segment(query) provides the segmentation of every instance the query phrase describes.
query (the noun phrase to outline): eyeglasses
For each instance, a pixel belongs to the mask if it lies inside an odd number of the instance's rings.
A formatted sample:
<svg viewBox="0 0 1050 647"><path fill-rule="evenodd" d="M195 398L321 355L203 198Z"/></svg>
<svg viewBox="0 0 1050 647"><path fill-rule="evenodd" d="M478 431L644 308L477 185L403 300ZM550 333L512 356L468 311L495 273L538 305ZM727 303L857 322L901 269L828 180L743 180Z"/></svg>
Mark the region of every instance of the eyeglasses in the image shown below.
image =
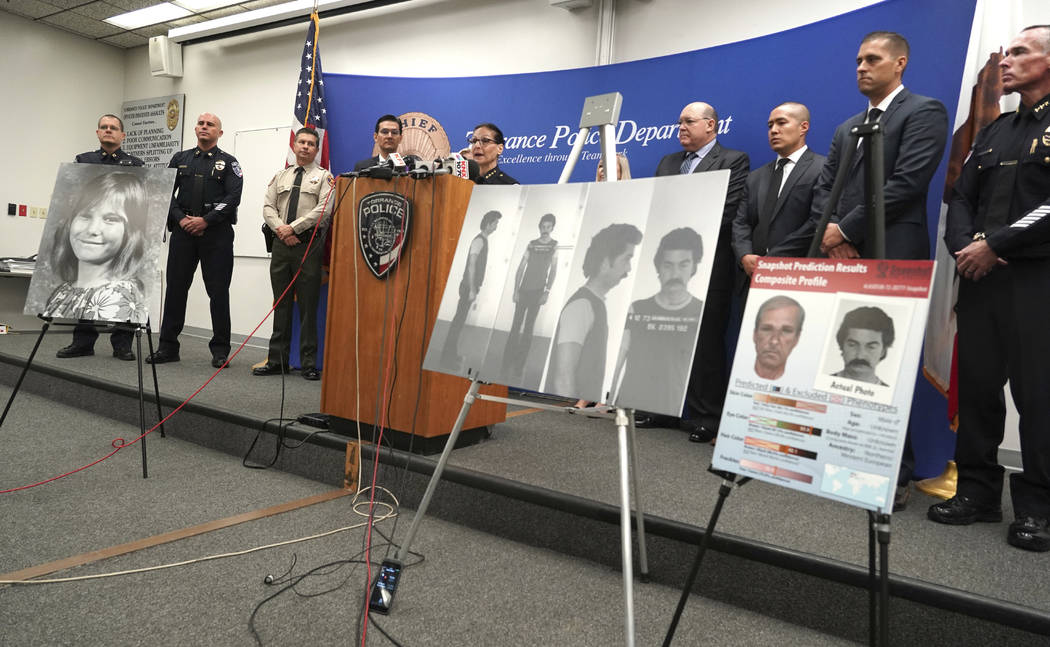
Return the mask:
<svg viewBox="0 0 1050 647"><path fill-rule="evenodd" d="M394 135L399 135L401 131L394 129L382 129L377 132L381 135L387 136Z"/></svg>
<svg viewBox="0 0 1050 647"><path fill-rule="evenodd" d="M496 143L496 140L489 138L481 138L471 137L473 138L468 138L468 142L471 146L476 145L481 145L486 146L490 144Z"/></svg>

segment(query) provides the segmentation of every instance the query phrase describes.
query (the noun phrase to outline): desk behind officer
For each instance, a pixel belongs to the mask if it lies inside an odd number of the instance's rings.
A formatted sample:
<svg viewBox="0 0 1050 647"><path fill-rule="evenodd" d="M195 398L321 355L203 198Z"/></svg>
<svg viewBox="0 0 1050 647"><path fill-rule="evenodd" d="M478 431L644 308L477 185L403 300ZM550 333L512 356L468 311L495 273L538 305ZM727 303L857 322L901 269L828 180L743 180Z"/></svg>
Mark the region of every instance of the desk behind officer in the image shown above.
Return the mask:
<svg viewBox="0 0 1050 647"><path fill-rule="evenodd" d="M277 173L269 183L264 199L263 216L266 224L275 234L270 264L270 278L275 301L285 294L274 310L273 327L266 364L253 370L253 375L263 376L290 372L289 359L292 334L293 295L299 306L301 375L308 380L320 380L320 371L316 368L317 342L317 312L320 293L321 271L325 232L324 223L318 226L317 235L312 235L316 224L330 215L333 207L330 196L335 183L331 173L314 162L318 152L319 136L316 130L305 126L296 132L294 151L297 163ZM295 277L294 291L284 294Z"/></svg>
<svg viewBox="0 0 1050 647"><path fill-rule="evenodd" d="M402 140L402 126L398 116L387 114L380 117L375 124L374 141L379 150L378 154L372 157L361 160L355 163L353 170L356 172L386 162L391 154L396 152Z"/></svg>
<svg viewBox="0 0 1050 647"><path fill-rule="evenodd" d="M1022 471L1010 474L1010 491L1015 519L1007 531L1007 543L1019 548L1041 552L1050 551L1050 404L1050 337L1046 334L1050 313L1050 25L1029 27L1010 43L1000 64L1004 92L1019 92L1022 101L1017 111L1005 114L980 131L951 195L944 242L956 258L959 283L957 307L958 341L959 426L955 454L958 471L957 496L929 507L928 516L933 521L954 525L1000 521L1004 471L996 455L1004 436L1005 414L1003 389L1007 380L1018 411Z"/></svg>
<svg viewBox="0 0 1050 647"><path fill-rule="evenodd" d="M121 118L107 113L99 118L96 132L100 145L99 149L79 154L75 158L75 162L127 166L144 166L143 160L124 151L121 147L126 135ZM74 327L72 343L58 350L56 354L57 358L70 358L94 355L94 345L98 337L98 332L92 323L83 322ZM136 359L131 347L133 334L131 329L118 325L111 335L111 343L114 357L121 360L130 361Z"/></svg>
<svg viewBox="0 0 1050 647"><path fill-rule="evenodd" d="M180 361L178 337L184 325L188 292L199 262L205 288L209 297L213 332L209 344L214 368L226 366L230 347L230 320L229 289L232 277L234 230L243 183L242 171L236 158L218 148L216 143L223 133L220 118L205 112L199 116L195 128L198 146L175 154L167 167L178 169L170 207L167 226L171 232L166 271L167 287L158 350L146 360L155 364Z"/></svg>
<svg viewBox="0 0 1050 647"><path fill-rule="evenodd" d="M731 296L736 273L731 241L732 222L743 195L749 169L749 159L746 153L722 147L717 141L718 117L714 108L707 103L695 102L684 107L679 118L679 140L684 150L664 156L659 163L654 175L662 176L727 169L731 171L718 239L715 244L713 266L699 332L699 340L693 362L685 409L686 418L679 422L683 430L690 431L690 441L707 442L716 435L728 380L725 339L730 313ZM642 415L636 422L641 426L652 426L655 421Z"/></svg>

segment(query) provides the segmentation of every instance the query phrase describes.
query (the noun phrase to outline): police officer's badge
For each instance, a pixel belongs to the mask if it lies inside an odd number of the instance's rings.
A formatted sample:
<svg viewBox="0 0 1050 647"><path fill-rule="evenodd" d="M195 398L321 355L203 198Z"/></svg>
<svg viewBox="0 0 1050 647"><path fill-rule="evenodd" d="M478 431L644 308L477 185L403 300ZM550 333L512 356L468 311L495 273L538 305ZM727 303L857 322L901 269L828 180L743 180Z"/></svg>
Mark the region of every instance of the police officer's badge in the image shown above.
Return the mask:
<svg viewBox="0 0 1050 647"><path fill-rule="evenodd" d="M214 169L217 171L221 171L225 169L225 160L221 159L218 159L214 164Z"/></svg>
<svg viewBox="0 0 1050 647"><path fill-rule="evenodd" d="M1041 137L1042 144L1045 146L1050 146L1050 127L1048 127Z"/></svg>
<svg viewBox="0 0 1050 647"><path fill-rule="evenodd" d="M358 206L358 231L360 245L364 259L369 268L377 278L383 278L397 262L404 247L407 237L411 208L411 204L405 196L391 192L375 192L362 197Z"/></svg>

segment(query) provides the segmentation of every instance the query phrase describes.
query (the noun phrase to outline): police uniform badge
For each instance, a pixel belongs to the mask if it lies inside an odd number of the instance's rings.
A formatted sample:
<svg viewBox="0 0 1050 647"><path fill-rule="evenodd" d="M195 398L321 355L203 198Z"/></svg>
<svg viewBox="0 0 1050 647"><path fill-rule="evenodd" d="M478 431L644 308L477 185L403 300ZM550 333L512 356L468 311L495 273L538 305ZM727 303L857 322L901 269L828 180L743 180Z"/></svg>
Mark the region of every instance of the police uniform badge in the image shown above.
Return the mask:
<svg viewBox="0 0 1050 647"><path fill-rule="evenodd" d="M411 205L406 197L392 192L373 192L361 198L358 207L358 232L361 251L365 261L369 268L377 278L384 278L390 270L398 261L406 241L410 219Z"/></svg>
<svg viewBox="0 0 1050 647"><path fill-rule="evenodd" d="M234 160L231 165L231 167L235 175L239 178L243 176L241 168L238 161Z"/></svg>
<svg viewBox="0 0 1050 647"><path fill-rule="evenodd" d="M1050 146L1050 127L1048 127L1041 137L1041 141L1044 146Z"/></svg>
<svg viewBox="0 0 1050 647"><path fill-rule="evenodd" d="M218 159L214 164L214 169L217 171L221 171L225 169L225 160L221 159Z"/></svg>

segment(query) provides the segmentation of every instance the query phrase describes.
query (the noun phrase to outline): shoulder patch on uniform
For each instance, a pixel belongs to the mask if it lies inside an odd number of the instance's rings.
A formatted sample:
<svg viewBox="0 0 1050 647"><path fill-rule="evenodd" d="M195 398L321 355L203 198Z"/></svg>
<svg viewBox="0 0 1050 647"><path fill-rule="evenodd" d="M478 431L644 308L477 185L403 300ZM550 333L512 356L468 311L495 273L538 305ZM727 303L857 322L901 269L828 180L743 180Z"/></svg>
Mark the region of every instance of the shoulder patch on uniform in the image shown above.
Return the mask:
<svg viewBox="0 0 1050 647"><path fill-rule="evenodd" d="M237 177L243 177L242 171L240 166L238 162L234 160L231 165L232 170Z"/></svg>

